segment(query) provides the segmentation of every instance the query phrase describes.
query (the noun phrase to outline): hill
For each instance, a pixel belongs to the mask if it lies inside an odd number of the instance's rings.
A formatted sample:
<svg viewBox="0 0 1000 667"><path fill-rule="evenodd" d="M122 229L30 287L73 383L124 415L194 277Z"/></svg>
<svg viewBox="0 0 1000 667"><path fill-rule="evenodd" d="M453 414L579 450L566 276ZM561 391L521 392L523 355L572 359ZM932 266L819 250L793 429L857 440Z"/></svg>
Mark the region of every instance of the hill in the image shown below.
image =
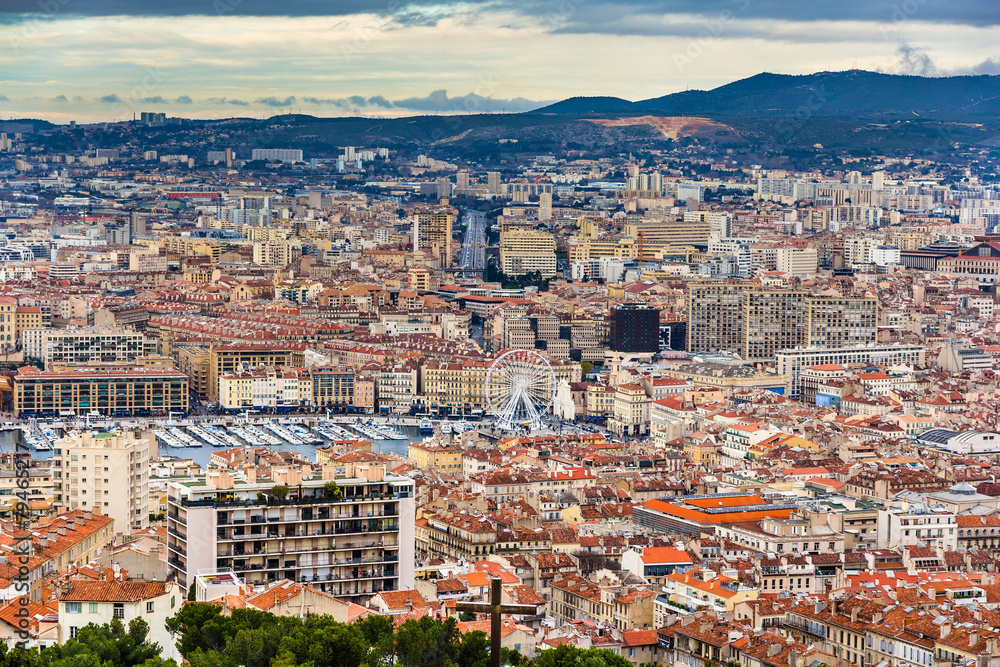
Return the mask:
<svg viewBox="0 0 1000 667"><path fill-rule="evenodd" d="M994 119L1000 112L1000 76L991 75L940 77L927 77L887 74L857 70L840 72L823 72L805 75L790 75L763 73L706 91L698 90L680 92L630 103L618 98L596 97L574 97L533 112L561 114L625 113L694 116L722 116L742 118L781 117L845 117L887 120L919 117L940 120L961 120Z"/></svg>

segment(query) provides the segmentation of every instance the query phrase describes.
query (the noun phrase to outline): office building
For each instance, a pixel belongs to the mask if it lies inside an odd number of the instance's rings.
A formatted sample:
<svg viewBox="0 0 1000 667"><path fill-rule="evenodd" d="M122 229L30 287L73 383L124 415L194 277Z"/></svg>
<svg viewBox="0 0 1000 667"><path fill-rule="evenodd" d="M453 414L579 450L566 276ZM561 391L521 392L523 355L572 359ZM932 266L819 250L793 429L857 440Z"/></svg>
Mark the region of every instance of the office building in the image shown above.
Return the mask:
<svg viewBox="0 0 1000 667"><path fill-rule="evenodd" d="M537 271L541 274L542 278L550 278L556 275L557 264L554 238L552 234L540 231L520 228L513 228L501 233L500 244L500 259L502 272L510 276L518 276Z"/></svg>
<svg viewBox="0 0 1000 667"><path fill-rule="evenodd" d="M633 238L637 244L640 238L643 244L649 246L681 246L693 244L707 244L712 237L712 223L698 216L693 219L677 219L646 218L636 222L631 222L625 226L625 236ZM649 252L643 254L649 257Z"/></svg>
<svg viewBox="0 0 1000 667"><path fill-rule="evenodd" d="M53 330L37 328L24 331L22 341L25 357L40 359L46 368L50 368L53 362L76 363L88 363L126 361L133 361L138 357L148 356L157 352L156 340L126 327L117 326L107 327L95 326Z"/></svg>
<svg viewBox="0 0 1000 667"><path fill-rule="evenodd" d="M656 353L659 349L659 312L655 307L644 304L622 303L611 308L611 332L609 344L610 350L628 353Z"/></svg>
<svg viewBox="0 0 1000 667"><path fill-rule="evenodd" d="M155 445L150 437L141 435L139 431L96 432L85 431L69 435L53 442L53 485L56 505L68 509L92 510L113 518L116 533L131 534L149 526L149 476L150 462L154 456Z"/></svg>
<svg viewBox="0 0 1000 667"><path fill-rule="evenodd" d="M16 416L23 418L49 416L72 412L79 415L96 412L106 416L147 416L166 415L171 412L186 413L189 408L188 377L177 371L162 369L150 369L118 371L41 371L33 367L20 368L14 379L14 411Z"/></svg>
<svg viewBox="0 0 1000 667"><path fill-rule="evenodd" d="M816 273L818 265L818 251L814 248L798 248L790 246L778 248L776 252L775 265L776 270L785 274L790 277L799 277Z"/></svg>
<svg viewBox="0 0 1000 667"><path fill-rule="evenodd" d="M499 195L503 194L503 186L500 172L487 172L487 189L489 194L494 195Z"/></svg>
<svg viewBox="0 0 1000 667"><path fill-rule="evenodd" d="M168 565L182 588L188 589L197 573L231 570L250 586L286 579L306 583L338 598L362 605L378 592L413 588L414 572L414 538L415 506L412 479L387 472L383 464L347 463L343 475L337 476L337 465L324 464L318 472L272 467L269 478L258 478L255 466L238 473L218 471L188 480L172 481L168 486Z"/></svg>

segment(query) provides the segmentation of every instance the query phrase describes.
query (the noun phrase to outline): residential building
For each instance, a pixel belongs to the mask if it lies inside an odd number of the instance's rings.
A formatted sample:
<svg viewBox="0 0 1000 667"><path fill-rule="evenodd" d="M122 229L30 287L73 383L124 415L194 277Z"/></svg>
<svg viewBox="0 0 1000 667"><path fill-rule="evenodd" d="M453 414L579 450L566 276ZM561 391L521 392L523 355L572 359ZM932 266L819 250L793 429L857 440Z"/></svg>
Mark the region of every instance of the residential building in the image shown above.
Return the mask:
<svg viewBox="0 0 1000 667"><path fill-rule="evenodd" d="M412 479L386 472L384 464L347 463L343 476L336 476L337 465L327 464L314 474L294 468L270 468L270 478L257 478L256 468L248 467L241 474L224 471L210 472L192 481L173 481L168 486L168 562L181 587L186 589L199 571L231 570L251 585L286 579L311 582L313 586L344 600L363 603L380 591L412 589L414 572L414 504Z"/></svg>
<svg viewBox="0 0 1000 667"><path fill-rule="evenodd" d="M60 413L71 412L81 415L94 412L107 416L133 416L165 415L171 412L187 413L189 408L189 386L187 376L177 371L162 369L139 369L119 371L40 371L31 366L20 368L14 378L14 414L21 417L56 416Z"/></svg>
<svg viewBox="0 0 1000 667"><path fill-rule="evenodd" d="M117 532L128 534L144 529L149 525L149 473L155 445L151 437L133 431L101 432L84 431L66 436L53 443L53 468L55 499L57 505L71 509L93 510L113 518Z"/></svg>
<svg viewBox="0 0 1000 667"><path fill-rule="evenodd" d="M24 356L41 360L46 369L51 369L52 362L81 363L114 362L131 361L138 357L148 356L157 352L157 341L127 327L114 326L112 327L83 327L64 329L50 329L34 328L24 331L23 338Z"/></svg>
<svg viewBox="0 0 1000 667"><path fill-rule="evenodd" d="M556 276L556 267L555 242L552 234L536 230L517 228L513 228L501 233L500 244L500 263L503 273L510 276L519 276L538 271L543 279Z"/></svg>

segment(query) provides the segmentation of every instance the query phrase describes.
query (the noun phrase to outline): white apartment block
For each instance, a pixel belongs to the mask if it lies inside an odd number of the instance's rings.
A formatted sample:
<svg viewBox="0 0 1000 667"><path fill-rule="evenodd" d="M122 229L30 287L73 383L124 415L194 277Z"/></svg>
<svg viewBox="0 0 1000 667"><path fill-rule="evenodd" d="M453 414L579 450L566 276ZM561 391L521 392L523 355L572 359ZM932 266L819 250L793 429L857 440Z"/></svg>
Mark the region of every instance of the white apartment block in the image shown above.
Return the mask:
<svg viewBox="0 0 1000 667"><path fill-rule="evenodd" d="M188 589L199 572L231 571L251 585L287 579L309 584L339 598L362 604L379 592L412 588L414 583L415 513L413 480L387 472L383 464L347 464L338 476L339 465L325 464L316 472L294 468L271 468L271 477L258 479L256 467L248 467L241 473L214 471L198 477L168 483L168 565L182 588Z"/></svg>
<svg viewBox="0 0 1000 667"><path fill-rule="evenodd" d="M53 362L91 363L104 362L122 362L133 361L138 357L151 355L157 352L157 341L125 327L114 326L112 327L84 327L64 329L30 329L23 332L22 341L25 357L33 357L42 360L46 369L50 369Z"/></svg>
<svg viewBox="0 0 1000 667"><path fill-rule="evenodd" d="M834 363L839 365L856 364L925 365L926 349L923 345L889 344L869 344L849 347L830 348L810 347L791 348L777 351L775 355L777 375L786 375L789 379L789 396L796 398L800 395L802 383L802 371L808 367Z"/></svg>
<svg viewBox="0 0 1000 667"><path fill-rule="evenodd" d="M103 433L85 431L56 440L53 446L53 482L56 504L64 508L90 510L114 518L116 532L128 534L149 527L149 473L153 443L151 438L132 431L107 432Z"/></svg>
<svg viewBox="0 0 1000 667"><path fill-rule="evenodd" d="M286 163L303 162L303 152L299 149L262 149L256 148L252 150L251 160L257 160L278 161Z"/></svg>

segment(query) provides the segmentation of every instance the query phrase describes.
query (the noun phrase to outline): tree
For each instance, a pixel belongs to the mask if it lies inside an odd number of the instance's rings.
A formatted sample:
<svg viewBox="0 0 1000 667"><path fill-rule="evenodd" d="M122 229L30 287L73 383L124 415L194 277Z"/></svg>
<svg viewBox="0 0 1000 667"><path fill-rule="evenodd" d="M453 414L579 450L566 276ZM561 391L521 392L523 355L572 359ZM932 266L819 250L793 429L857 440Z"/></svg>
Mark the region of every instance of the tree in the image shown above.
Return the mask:
<svg viewBox="0 0 1000 667"><path fill-rule="evenodd" d="M486 633L479 631L472 631L462 635L457 648L456 664L460 667L488 667L490 656L490 640Z"/></svg>
<svg viewBox="0 0 1000 667"><path fill-rule="evenodd" d="M452 617L441 621L425 616L417 620L408 620L399 627L396 633L395 648L398 664L402 667L442 667L455 662L456 644L459 634L456 620Z"/></svg>
<svg viewBox="0 0 1000 667"><path fill-rule="evenodd" d="M271 498L284 499L288 496L289 491L289 487L284 485L274 485L269 489L268 493Z"/></svg>
<svg viewBox="0 0 1000 667"><path fill-rule="evenodd" d="M323 489L324 497L329 498L340 499L342 495L342 490L336 482L331 480L325 483Z"/></svg>
<svg viewBox="0 0 1000 667"><path fill-rule="evenodd" d="M580 366L581 364L581 373L585 376L592 371L593 367L593 363L589 361L581 361Z"/></svg>
<svg viewBox="0 0 1000 667"><path fill-rule="evenodd" d="M535 663L537 667L631 667L630 663L623 657L608 649L580 649L570 644L563 644L553 649L548 649L541 652L536 659Z"/></svg>
<svg viewBox="0 0 1000 667"><path fill-rule="evenodd" d="M159 657L161 647L157 643L148 641L149 626L143 619L133 619L126 628L120 619L116 617L108 624L103 625L89 624L78 631L77 636L63 644L50 646L40 653L39 662L44 667L135 667L177 667L173 660L164 660Z"/></svg>

